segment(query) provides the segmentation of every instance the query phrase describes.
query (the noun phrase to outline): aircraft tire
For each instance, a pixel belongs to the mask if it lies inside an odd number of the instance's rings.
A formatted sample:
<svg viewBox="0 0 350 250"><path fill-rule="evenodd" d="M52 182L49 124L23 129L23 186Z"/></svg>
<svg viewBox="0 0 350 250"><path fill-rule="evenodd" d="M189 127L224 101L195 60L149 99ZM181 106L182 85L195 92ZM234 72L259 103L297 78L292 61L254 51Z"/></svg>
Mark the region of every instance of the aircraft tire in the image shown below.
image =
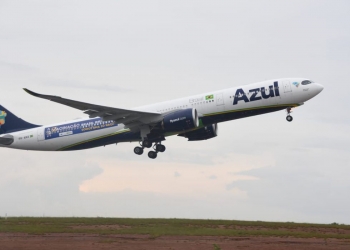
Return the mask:
<svg viewBox="0 0 350 250"><path fill-rule="evenodd" d="M293 117L289 115L286 117L287 122L288 121L289 122L293 121Z"/></svg>
<svg viewBox="0 0 350 250"><path fill-rule="evenodd" d="M166 147L165 146L161 144L157 144L156 147L156 151L160 152L164 152L166 149Z"/></svg>
<svg viewBox="0 0 350 250"><path fill-rule="evenodd" d="M152 142L146 140L142 142L142 146L147 148L151 148L152 146Z"/></svg>
<svg viewBox="0 0 350 250"><path fill-rule="evenodd" d="M148 157L152 159L156 159L157 157L157 152L155 151L149 151L148 156Z"/></svg>
<svg viewBox="0 0 350 250"><path fill-rule="evenodd" d="M142 149L144 148L139 147L135 147L134 149L134 153L138 155L142 155L144 150Z"/></svg>

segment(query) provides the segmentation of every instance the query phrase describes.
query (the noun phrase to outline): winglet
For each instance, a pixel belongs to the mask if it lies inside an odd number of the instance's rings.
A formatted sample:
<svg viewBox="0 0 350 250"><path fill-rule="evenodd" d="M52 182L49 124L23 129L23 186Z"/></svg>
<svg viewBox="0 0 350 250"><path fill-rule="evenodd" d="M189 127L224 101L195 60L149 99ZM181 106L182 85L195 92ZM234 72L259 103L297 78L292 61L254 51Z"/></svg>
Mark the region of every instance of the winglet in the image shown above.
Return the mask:
<svg viewBox="0 0 350 250"><path fill-rule="evenodd" d="M57 96L47 95L40 94L32 91L26 88L23 88L24 91L31 95L36 97L45 99L50 100L54 100L62 97Z"/></svg>
<svg viewBox="0 0 350 250"><path fill-rule="evenodd" d="M32 91L28 90L27 88L23 88L23 90L29 94L37 97L41 97L41 95Z"/></svg>

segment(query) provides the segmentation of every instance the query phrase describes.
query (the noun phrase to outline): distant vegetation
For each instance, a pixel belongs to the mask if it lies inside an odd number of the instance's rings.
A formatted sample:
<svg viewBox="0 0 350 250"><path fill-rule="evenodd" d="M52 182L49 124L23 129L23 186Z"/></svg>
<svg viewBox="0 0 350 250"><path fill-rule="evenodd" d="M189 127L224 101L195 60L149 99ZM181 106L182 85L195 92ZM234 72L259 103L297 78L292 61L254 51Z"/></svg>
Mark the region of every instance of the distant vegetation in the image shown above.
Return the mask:
<svg viewBox="0 0 350 250"><path fill-rule="evenodd" d="M104 235L113 234L144 234L153 237L157 237L165 235L209 236L266 236L310 238L327 238L350 239L350 225L340 225L336 223L328 224L318 224L296 223L289 222L283 223L276 222L246 221L218 220L201 220L179 219L138 219L116 218L45 218L23 217L11 217L9 218L0 218L0 232L17 233L42 234L51 233L95 233Z"/></svg>

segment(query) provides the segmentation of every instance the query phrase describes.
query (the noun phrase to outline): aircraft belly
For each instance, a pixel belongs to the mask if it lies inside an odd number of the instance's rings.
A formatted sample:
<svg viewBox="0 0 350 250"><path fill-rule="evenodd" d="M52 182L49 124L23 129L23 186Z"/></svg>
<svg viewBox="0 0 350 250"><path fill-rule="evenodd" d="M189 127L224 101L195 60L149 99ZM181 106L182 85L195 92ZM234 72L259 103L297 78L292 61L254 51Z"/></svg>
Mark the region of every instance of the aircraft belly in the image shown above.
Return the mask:
<svg viewBox="0 0 350 250"><path fill-rule="evenodd" d="M88 142L95 141L102 138L110 138L114 135L125 131L124 126L119 126L117 127L106 128L104 129L95 131L91 131L86 133L73 135L69 135L58 138L43 141L43 146L44 146L51 149L49 150L62 150L66 149L71 150L73 150L69 148L74 148L74 146L80 145ZM118 142L113 140L108 143L109 144ZM97 146L102 146L103 144L99 145Z"/></svg>
<svg viewBox="0 0 350 250"><path fill-rule="evenodd" d="M114 131L109 131L109 133L103 134L95 134L95 135L88 138L82 138L73 142L67 143L62 147L61 147L55 150L59 151L63 151L80 150L92 148L107 145L122 142L140 141L140 137L139 133L136 133L132 132L128 129L120 129L122 130Z"/></svg>
<svg viewBox="0 0 350 250"><path fill-rule="evenodd" d="M105 145L117 142L115 135L121 134L129 131L128 129L124 129L124 124L119 126L106 128L99 130L91 131L84 133L67 135L49 139L37 140L38 131L45 129L41 127L37 129L29 130L24 133L13 133L15 139L14 143L9 146L9 148L29 150L45 151L70 150L74 150L77 145L91 145L87 142L98 141L102 143L93 143L94 147L99 146ZM104 141L99 140L104 138ZM88 146L83 148L90 148ZM112 138L107 140L106 138Z"/></svg>

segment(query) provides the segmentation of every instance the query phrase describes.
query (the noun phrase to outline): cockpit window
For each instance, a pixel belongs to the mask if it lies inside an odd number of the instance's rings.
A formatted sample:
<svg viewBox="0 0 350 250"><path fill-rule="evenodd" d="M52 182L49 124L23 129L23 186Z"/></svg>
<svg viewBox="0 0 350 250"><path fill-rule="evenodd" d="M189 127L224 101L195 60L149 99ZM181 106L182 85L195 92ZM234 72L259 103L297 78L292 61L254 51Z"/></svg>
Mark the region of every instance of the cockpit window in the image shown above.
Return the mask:
<svg viewBox="0 0 350 250"><path fill-rule="evenodd" d="M304 80L304 82L303 80L301 84L303 85L307 85L313 83L312 81L308 80Z"/></svg>

